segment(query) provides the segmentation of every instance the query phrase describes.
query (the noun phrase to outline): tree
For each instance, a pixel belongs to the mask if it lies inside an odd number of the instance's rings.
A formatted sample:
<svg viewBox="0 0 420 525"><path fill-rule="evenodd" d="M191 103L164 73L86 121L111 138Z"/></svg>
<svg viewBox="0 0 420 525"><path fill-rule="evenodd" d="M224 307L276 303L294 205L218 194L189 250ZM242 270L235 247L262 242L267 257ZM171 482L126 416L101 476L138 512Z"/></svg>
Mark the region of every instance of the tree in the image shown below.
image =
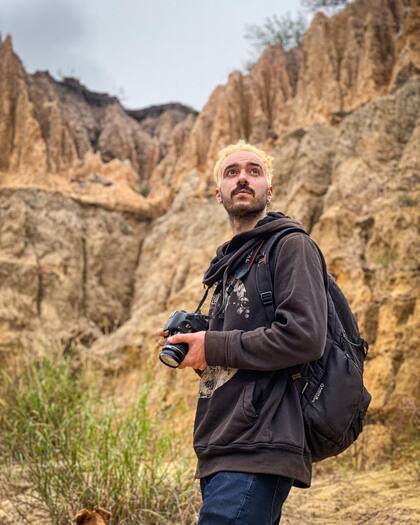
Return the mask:
<svg viewBox="0 0 420 525"><path fill-rule="evenodd" d="M335 10L346 5L351 0L301 0L301 4L309 10L314 11L324 8L328 11L329 10Z"/></svg>
<svg viewBox="0 0 420 525"><path fill-rule="evenodd" d="M259 54L267 47L273 44L278 43L282 45L285 49L299 45L301 43L306 26L306 20L304 15L299 13L296 18L292 18L289 13L279 17L276 15L266 18L262 26L256 25L248 25L244 37L250 41L255 52Z"/></svg>
<svg viewBox="0 0 420 525"><path fill-rule="evenodd" d="M304 33L308 24L307 18L302 12L298 12L294 18L288 13L281 16L274 15L265 19L263 25L247 25L244 37L249 40L253 49L253 56L245 63L245 67L248 71L251 70L257 61L260 54L269 46L277 43L281 44L283 48L287 49L298 45L302 42ZM319 9L329 12L333 12L349 3L352 0L301 0L301 4L305 8L307 12L311 13Z"/></svg>

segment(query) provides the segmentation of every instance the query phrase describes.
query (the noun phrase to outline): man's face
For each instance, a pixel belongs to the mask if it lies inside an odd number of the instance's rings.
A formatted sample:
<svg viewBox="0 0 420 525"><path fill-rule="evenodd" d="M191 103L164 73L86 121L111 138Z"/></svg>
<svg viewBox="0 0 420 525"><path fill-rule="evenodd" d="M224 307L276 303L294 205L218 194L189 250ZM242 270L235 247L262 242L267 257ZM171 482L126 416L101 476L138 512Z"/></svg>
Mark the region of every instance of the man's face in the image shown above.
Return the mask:
<svg viewBox="0 0 420 525"><path fill-rule="evenodd" d="M268 184L266 174L266 168L263 162L258 155L250 151L243 150L233 153L224 160L221 166L221 172L220 185L216 190L216 200L223 205L229 215L233 217L242 217L256 215L263 211L272 198L272 187Z"/></svg>

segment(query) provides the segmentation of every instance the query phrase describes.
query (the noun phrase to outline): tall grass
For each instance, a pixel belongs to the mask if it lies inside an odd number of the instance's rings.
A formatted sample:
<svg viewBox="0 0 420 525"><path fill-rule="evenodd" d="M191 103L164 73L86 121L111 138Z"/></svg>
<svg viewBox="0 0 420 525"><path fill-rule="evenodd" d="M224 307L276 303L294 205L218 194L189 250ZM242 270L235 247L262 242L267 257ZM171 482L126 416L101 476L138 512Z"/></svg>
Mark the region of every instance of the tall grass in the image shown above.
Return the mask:
<svg viewBox="0 0 420 525"><path fill-rule="evenodd" d="M0 394L0 460L4 465L19 467L30 485L31 496L48 511L54 525L68 524L76 511L84 507L91 508L97 505L107 508L113 513L112 524L161 524L171 523L186 524L193 523L196 495L190 463L182 458L182 447L169 427L169 422L161 411L152 413L149 400L150 384L146 381L138 401L128 409L120 411L109 401L103 399L82 373L74 371L65 358L43 360L28 367L16 380L2 374Z"/></svg>

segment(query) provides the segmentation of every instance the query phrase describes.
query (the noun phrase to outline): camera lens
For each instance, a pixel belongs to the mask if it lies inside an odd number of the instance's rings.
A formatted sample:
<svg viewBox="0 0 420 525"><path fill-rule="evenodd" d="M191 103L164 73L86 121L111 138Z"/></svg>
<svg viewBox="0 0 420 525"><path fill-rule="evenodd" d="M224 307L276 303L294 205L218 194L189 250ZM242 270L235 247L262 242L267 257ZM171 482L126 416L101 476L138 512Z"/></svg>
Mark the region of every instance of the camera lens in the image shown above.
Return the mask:
<svg viewBox="0 0 420 525"><path fill-rule="evenodd" d="M174 368L178 367L184 358L188 350L188 345L180 343L181 344L175 345L166 344L161 352L159 356L161 362L169 367Z"/></svg>

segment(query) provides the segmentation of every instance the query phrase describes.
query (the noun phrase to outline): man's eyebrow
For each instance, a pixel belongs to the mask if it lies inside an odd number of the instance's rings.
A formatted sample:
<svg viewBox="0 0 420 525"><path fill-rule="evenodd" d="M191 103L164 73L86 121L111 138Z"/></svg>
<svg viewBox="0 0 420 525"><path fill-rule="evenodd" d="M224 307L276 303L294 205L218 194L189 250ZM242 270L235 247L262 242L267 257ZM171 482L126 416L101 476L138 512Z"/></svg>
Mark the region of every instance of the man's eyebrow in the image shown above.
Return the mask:
<svg viewBox="0 0 420 525"><path fill-rule="evenodd" d="M224 173L227 169L237 167L240 165L237 163L233 163L235 164L231 164L225 167L223 171ZM262 169L262 167L259 163L255 162L249 162L245 165L249 166L249 165L258 167Z"/></svg>

